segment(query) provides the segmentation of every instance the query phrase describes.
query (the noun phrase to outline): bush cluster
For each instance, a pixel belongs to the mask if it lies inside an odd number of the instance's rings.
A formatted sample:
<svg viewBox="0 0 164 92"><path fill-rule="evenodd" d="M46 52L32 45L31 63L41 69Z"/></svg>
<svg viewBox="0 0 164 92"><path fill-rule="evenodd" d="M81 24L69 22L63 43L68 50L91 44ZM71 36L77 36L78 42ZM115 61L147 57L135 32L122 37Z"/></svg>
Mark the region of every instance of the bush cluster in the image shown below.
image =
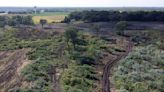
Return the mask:
<svg viewBox="0 0 164 92"><path fill-rule="evenodd" d="M164 91L163 87L164 83L164 74L163 76L164 68L164 56L161 52L160 50L153 46L148 46L146 47L138 48L133 52L124 60L120 61L120 63L117 68L115 68L114 76L113 78L117 89L121 92L124 90L127 90L124 92L162 92Z"/></svg>
<svg viewBox="0 0 164 92"><path fill-rule="evenodd" d="M164 21L164 12L162 11L136 11L132 12L126 11L120 12L122 11L96 11L90 10L92 11L78 11L70 13L70 15L63 20L66 22L70 22L70 20L77 20L77 21L81 20L87 22L102 22L117 21Z"/></svg>

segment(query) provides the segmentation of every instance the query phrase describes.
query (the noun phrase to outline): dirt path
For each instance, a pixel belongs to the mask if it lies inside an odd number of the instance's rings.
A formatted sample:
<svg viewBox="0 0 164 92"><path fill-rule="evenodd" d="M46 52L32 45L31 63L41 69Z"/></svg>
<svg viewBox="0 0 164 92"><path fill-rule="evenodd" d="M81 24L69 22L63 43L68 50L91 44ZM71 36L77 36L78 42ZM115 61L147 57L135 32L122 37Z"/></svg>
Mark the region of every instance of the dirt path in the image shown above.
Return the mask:
<svg viewBox="0 0 164 92"><path fill-rule="evenodd" d="M111 92L110 89L110 82L109 77L111 68L115 65L113 64L115 64L120 60L123 58L124 58L129 54L127 53L131 52L133 45L132 41L131 43L130 40L128 40L128 45L126 49L126 52L122 54L119 55L116 59L110 60L108 61L104 68L103 72L102 85L102 92Z"/></svg>
<svg viewBox="0 0 164 92"><path fill-rule="evenodd" d="M9 91L7 90L16 86L21 86L22 81L22 77L18 74L21 74L19 73L22 68L28 63L24 62L27 61L26 54L29 50L30 49L23 49L19 50L16 50L12 52L10 52L10 54L6 57L3 56L7 55L7 52L5 52L0 56L5 58L3 62L3 60L0 62L2 62L6 63L0 66L1 67L2 67L0 71L0 91L3 92Z"/></svg>

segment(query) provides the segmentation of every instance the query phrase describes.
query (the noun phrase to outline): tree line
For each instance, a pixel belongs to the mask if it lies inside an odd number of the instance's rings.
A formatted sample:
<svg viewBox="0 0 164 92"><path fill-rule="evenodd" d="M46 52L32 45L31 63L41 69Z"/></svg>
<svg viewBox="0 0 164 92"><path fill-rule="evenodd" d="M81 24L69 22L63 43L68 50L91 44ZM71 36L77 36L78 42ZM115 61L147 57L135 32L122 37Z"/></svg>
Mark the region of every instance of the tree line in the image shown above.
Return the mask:
<svg viewBox="0 0 164 92"><path fill-rule="evenodd" d="M5 27L6 25L13 26L26 25L33 25L34 24L32 18L32 16L22 16L18 15L16 16L11 16L13 17L5 16L0 16L0 27Z"/></svg>
<svg viewBox="0 0 164 92"><path fill-rule="evenodd" d="M157 21L161 22L164 21L164 11L136 11L132 12L124 11L123 12L119 11L96 11L90 10L92 11L78 11L70 13L69 16L64 19L64 22L70 22L72 20L80 21L79 20L86 22L102 22L117 21Z"/></svg>

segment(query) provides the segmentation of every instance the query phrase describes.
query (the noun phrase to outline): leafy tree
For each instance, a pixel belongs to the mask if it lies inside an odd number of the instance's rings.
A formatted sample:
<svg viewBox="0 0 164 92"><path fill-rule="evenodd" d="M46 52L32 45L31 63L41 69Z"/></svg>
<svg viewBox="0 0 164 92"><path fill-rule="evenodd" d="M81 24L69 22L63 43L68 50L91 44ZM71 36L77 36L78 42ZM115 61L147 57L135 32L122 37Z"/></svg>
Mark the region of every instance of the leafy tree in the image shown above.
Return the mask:
<svg viewBox="0 0 164 92"><path fill-rule="evenodd" d="M69 48L69 41L71 41L73 45L73 46L75 50L75 46L77 41L78 33L77 35L78 30L76 28L70 27L67 29L66 28L65 37L66 41Z"/></svg>
<svg viewBox="0 0 164 92"><path fill-rule="evenodd" d="M97 37L99 37L100 29L100 25L96 24L93 24L92 26L92 30L96 32Z"/></svg>
<svg viewBox="0 0 164 92"><path fill-rule="evenodd" d="M32 16L23 16L17 15L19 16L12 16L12 17L7 19L7 21L6 21L8 25L13 26L19 26L20 24L27 25L33 25L33 23Z"/></svg>
<svg viewBox="0 0 164 92"><path fill-rule="evenodd" d="M69 13L71 14L68 17L70 20L73 19L77 21L81 20L85 22L101 22L116 21L160 21L160 22L164 21L164 12L162 11L136 11L131 12L127 11L129 12L125 11L124 12L114 11L96 11L90 10L92 11L82 11Z"/></svg>
<svg viewBox="0 0 164 92"><path fill-rule="evenodd" d="M3 27L4 29L5 25L7 25L7 17L5 16L0 16L0 27Z"/></svg>
<svg viewBox="0 0 164 92"><path fill-rule="evenodd" d="M47 22L47 20L46 19L42 19L41 18L40 23L42 25L42 29L43 27Z"/></svg>
<svg viewBox="0 0 164 92"><path fill-rule="evenodd" d="M33 23L33 21L32 16L24 16L23 19L23 24L26 25L32 25Z"/></svg>
<svg viewBox="0 0 164 92"><path fill-rule="evenodd" d="M124 35L124 30L127 29L128 24L127 23L126 21L122 21L118 22L115 26L116 31L117 30L119 35Z"/></svg>
<svg viewBox="0 0 164 92"><path fill-rule="evenodd" d="M71 22L69 21L71 20L67 17L66 16L62 22L67 23Z"/></svg>
<svg viewBox="0 0 164 92"><path fill-rule="evenodd" d="M78 20L82 19L82 12L72 12L68 17L68 18Z"/></svg>
<svg viewBox="0 0 164 92"><path fill-rule="evenodd" d="M17 25L15 26L22 24L23 22L23 17L18 15L19 16L13 16L12 19L12 25Z"/></svg>

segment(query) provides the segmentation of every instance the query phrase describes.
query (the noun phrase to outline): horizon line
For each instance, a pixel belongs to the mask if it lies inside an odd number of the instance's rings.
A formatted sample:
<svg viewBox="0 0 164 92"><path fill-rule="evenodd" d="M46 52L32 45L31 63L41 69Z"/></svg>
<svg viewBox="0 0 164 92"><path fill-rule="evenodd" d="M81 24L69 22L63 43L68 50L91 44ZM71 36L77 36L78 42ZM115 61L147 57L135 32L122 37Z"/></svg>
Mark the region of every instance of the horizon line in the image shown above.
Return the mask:
<svg viewBox="0 0 164 92"><path fill-rule="evenodd" d="M22 8L20 7L24 8L28 7L26 8L32 8L36 6L36 7L45 8L164 8L164 6L160 7L162 6L99 6L95 7L91 6L78 6L80 7L74 6L65 6L67 7L61 6L39 6L36 5L32 6L0 6L0 8L1 8L5 7L3 8L8 7L18 7Z"/></svg>

